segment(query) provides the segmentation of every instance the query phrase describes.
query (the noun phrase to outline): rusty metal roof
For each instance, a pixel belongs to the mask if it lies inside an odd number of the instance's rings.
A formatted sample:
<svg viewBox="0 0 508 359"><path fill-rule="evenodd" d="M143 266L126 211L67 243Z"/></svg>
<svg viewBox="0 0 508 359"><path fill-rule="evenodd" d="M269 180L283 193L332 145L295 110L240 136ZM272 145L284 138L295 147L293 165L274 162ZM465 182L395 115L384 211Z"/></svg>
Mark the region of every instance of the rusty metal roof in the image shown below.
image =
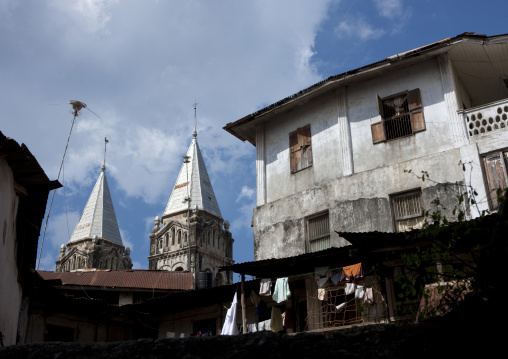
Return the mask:
<svg viewBox="0 0 508 359"><path fill-rule="evenodd" d="M193 290L193 278L192 273L184 272L157 271L149 270L116 270L110 271L98 270L96 271L58 272L44 271L37 271L40 276L45 280L51 280L60 279L63 286L74 286L72 285L95 287L124 288L135 289L172 290Z"/></svg>
<svg viewBox="0 0 508 359"><path fill-rule="evenodd" d="M14 139L7 137L0 131L0 154L7 162L13 172L14 180L25 188L35 186L42 188L48 191L63 186L57 181L50 181L36 159L24 144L19 145Z"/></svg>

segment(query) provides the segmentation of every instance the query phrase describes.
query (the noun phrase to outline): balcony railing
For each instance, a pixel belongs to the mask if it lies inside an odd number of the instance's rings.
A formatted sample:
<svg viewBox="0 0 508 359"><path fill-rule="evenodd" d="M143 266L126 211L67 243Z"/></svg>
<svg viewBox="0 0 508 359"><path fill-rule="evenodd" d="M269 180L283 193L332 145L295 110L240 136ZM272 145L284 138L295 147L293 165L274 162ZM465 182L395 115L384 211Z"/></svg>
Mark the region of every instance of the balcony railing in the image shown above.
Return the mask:
<svg viewBox="0 0 508 359"><path fill-rule="evenodd" d="M490 132L502 130L508 128L508 99L503 100L472 108L462 111L466 125L469 137L472 138L486 134Z"/></svg>

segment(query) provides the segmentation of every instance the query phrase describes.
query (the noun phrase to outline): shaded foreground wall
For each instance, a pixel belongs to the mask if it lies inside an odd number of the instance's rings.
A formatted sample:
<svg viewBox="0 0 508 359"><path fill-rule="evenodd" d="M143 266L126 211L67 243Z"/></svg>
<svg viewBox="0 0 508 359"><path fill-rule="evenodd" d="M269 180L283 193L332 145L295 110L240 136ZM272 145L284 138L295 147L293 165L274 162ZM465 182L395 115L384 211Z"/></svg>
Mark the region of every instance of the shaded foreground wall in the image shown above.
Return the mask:
<svg viewBox="0 0 508 359"><path fill-rule="evenodd" d="M481 353L484 358L503 349L503 331L496 330L494 324L496 318L493 314L494 309L488 309L489 304L481 304L486 308L476 307L416 325L401 326L391 325L360 326L330 334L329 340L320 334L301 333L293 336L268 332L261 332L236 336L218 336L201 338L167 339L156 340L144 339L133 341L101 344L69 343L44 343L0 348L0 358L80 358L84 357L105 358L127 357L132 358L305 358L411 358L472 357ZM477 330L481 324L482 330Z"/></svg>

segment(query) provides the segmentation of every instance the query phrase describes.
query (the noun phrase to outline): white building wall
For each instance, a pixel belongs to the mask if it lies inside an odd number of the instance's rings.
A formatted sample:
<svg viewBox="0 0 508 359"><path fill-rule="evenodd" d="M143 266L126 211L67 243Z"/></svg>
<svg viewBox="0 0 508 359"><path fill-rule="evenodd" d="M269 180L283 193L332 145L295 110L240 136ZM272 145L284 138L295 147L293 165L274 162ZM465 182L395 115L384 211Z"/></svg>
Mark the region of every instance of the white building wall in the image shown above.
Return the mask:
<svg viewBox="0 0 508 359"><path fill-rule="evenodd" d="M453 126L448 120L449 113L443 89L443 82L437 58L426 61L346 88L320 97L265 123L264 138L265 166L265 174L258 169L258 174L266 177L266 181L258 181L258 186L265 182L267 203L301 192L342 176L371 170L384 166L405 162L455 148ZM376 95L384 97L415 88L420 90L427 130L411 136L377 144L372 144L371 124L381 121L377 106ZM308 124L311 126L313 161L313 166L291 175L289 153L289 133ZM343 142L351 140L351 149ZM350 129L344 124L346 116Z"/></svg>
<svg viewBox="0 0 508 359"><path fill-rule="evenodd" d="M20 283L18 283L18 271L16 262L17 256L16 222L16 218L18 203L18 197L14 190L14 181L13 174L7 162L0 156L0 330L5 337L4 341L4 345L12 345L16 344L16 340L19 312L21 303L22 291Z"/></svg>

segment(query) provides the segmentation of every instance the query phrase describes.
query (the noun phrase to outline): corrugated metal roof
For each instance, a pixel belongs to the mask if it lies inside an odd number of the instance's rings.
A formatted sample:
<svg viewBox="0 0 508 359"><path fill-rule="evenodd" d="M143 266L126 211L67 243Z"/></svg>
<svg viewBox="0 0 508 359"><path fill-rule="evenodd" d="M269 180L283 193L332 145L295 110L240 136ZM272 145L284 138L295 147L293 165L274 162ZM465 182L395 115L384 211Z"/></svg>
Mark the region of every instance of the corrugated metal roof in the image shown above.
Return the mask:
<svg viewBox="0 0 508 359"><path fill-rule="evenodd" d="M50 181L44 171L40 166L38 162L28 149L25 144L19 145L15 140L5 136L1 131L0 134L0 154L7 162L11 168L16 182L25 187L36 186L44 187L47 191L63 186L57 181Z"/></svg>
<svg viewBox="0 0 508 359"><path fill-rule="evenodd" d="M165 290L193 290L193 278L192 273L182 272L157 271L145 270L115 270L113 271L93 271L61 272L37 271L44 280L51 280L60 279L63 285L73 285L99 287Z"/></svg>
<svg viewBox="0 0 508 359"><path fill-rule="evenodd" d="M227 124L224 129L243 141L247 140L255 145L253 138L247 138L246 134L241 130L241 126L244 126L255 119L275 109L283 106L303 96L314 92L337 81L343 80L352 76L381 67L390 65L401 60L420 55L424 52L449 45L463 39L495 40L506 35L487 36L482 34L478 34L466 32L453 38L448 38L401 53L394 55L382 60L336 75L331 76L296 93L261 109L238 120Z"/></svg>

